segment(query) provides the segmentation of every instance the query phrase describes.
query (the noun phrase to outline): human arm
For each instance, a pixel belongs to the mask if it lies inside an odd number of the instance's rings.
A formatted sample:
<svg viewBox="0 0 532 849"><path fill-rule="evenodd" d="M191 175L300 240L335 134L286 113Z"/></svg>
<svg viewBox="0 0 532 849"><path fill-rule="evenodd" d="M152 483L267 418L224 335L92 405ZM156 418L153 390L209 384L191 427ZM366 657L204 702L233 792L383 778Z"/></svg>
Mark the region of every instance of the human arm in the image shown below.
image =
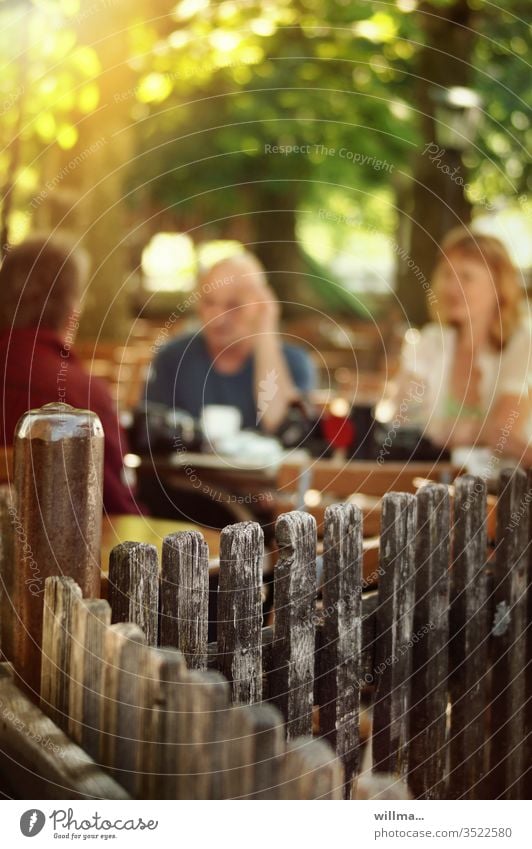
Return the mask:
<svg viewBox="0 0 532 849"><path fill-rule="evenodd" d="M131 486L127 483L124 468L124 457L128 450L127 436L120 424L118 410L111 398L106 386L96 379L92 379L90 386L90 407L99 417L102 423L105 437L104 459L103 494L105 512L110 515L135 514L141 514L146 512L144 506L136 501L135 493Z"/></svg>
<svg viewBox="0 0 532 849"><path fill-rule="evenodd" d="M284 352L281 338L278 329L279 305L272 290L264 285L257 297L254 356L255 363L254 374L254 390L257 408L257 422L267 433L274 433L285 418L289 407L299 396L299 391L294 381Z"/></svg>
<svg viewBox="0 0 532 849"><path fill-rule="evenodd" d="M448 397L447 443L451 447L462 445L478 445L488 447L496 454L513 457L525 465L531 465L532 458L529 444L532 413L529 383L530 377L531 341L529 329L521 327L508 342L498 361L495 389L487 407L479 402L481 374L474 350L456 348Z"/></svg>

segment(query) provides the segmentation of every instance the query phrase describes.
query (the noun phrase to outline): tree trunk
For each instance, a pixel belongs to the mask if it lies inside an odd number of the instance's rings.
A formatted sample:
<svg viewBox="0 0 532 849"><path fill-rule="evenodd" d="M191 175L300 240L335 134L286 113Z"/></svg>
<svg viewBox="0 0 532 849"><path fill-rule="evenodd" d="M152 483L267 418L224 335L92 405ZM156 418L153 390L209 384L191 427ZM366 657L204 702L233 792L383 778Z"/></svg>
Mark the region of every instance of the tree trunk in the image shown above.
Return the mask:
<svg viewBox="0 0 532 849"><path fill-rule="evenodd" d="M415 102L421 114L421 147L413 163L410 209L405 209L410 218L410 241L408 249L399 260L398 297L406 318L414 325L424 324L428 316L428 296L437 312L438 306L433 297L430 282L437 255L438 246L446 232L453 227L470 222L471 208L458 181L450 176L453 172L467 183L467 176L458 151L444 150L440 158L434 157L437 143L433 100L430 95L431 87L469 86L471 70L470 58L476 37L474 14L466 0L459 0L451 6L436 9L430 4L423 4L419 9L419 16L423 23L426 35L425 45L419 53L416 70Z"/></svg>
<svg viewBox="0 0 532 849"><path fill-rule="evenodd" d="M297 196L287 189L286 193L262 192L255 198L256 206L260 211L252 217L256 224L255 244L250 244L250 249L254 252L263 264L268 274L270 284L281 301L284 316L301 314L302 309L307 306L319 307L324 305L312 286L312 282L305 273L305 264L296 233Z"/></svg>
<svg viewBox="0 0 532 849"><path fill-rule="evenodd" d="M69 231L88 251L91 258L90 280L83 298L83 311L80 323L80 337L121 341L127 337L131 324L127 286L128 262L124 240L126 229L122 196L125 171L133 153L130 111L134 96L134 76L128 65L128 44L118 17L112 6L106 6L104 14L88 16L84 21L80 41L96 50L101 66L101 74L95 79L100 91L100 102L97 108L78 122L79 139L75 147L64 152L56 145L47 152L43 177L44 191L33 200L35 225L42 229Z"/></svg>

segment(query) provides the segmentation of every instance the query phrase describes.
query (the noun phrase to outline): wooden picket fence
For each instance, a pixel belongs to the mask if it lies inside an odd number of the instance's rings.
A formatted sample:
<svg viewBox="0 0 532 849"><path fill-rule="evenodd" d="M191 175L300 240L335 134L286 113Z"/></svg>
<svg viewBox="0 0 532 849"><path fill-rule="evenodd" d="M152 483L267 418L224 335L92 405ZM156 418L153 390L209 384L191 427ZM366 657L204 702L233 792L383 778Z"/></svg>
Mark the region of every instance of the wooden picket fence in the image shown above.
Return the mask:
<svg viewBox="0 0 532 849"><path fill-rule="evenodd" d="M279 556L274 572L274 626L262 628L262 581L263 539L260 525L250 522L228 526L221 532L216 643L208 643L209 553L199 532L179 532L164 538L161 565L155 547L126 541L111 552L108 600L82 598L80 588L68 577L47 578L45 591L40 707L52 722L110 777L112 784L94 793L114 798L123 793L135 798L355 798L361 768L360 703L371 703L373 771L408 784L410 795L422 799L530 798L532 771L532 473L502 471L497 509L497 539L488 547L485 486L481 478L459 477L452 488L433 483L412 494L387 493L382 502L378 590L366 593L362 573L362 512L352 503L328 506L324 526L322 592L318 600L316 521L306 512L283 513L275 525Z"/></svg>

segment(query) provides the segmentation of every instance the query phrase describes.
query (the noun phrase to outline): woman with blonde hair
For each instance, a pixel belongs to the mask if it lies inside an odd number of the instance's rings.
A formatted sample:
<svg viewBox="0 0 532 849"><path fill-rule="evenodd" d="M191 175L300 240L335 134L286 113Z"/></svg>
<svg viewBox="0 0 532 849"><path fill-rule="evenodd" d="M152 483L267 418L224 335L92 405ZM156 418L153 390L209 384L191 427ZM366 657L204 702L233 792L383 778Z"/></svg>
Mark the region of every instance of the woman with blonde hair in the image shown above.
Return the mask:
<svg viewBox="0 0 532 849"><path fill-rule="evenodd" d="M532 466L532 413L530 387L532 371L532 344L530 324L522 313L523 291L517 272L505 247L499 239L460 228L450 232L443 241L434 274L430 302L432 321L417 334L407 334L411 341L403 347L397 391L398 404L402 397L414 397L409 406L409 420L423 429L425 435L436 444L451 450L462 445L490 448L493 456L510 457L526 466ZM406 395L410 384L416 387L415 395Z"/></svg>

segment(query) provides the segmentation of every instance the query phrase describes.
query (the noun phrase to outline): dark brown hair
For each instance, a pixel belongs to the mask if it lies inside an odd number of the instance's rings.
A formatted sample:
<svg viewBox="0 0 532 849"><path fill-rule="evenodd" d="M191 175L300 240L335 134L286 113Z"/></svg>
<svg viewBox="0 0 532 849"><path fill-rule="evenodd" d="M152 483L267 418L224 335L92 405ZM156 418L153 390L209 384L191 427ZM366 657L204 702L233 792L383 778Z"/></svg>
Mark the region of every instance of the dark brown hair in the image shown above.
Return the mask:
<svg viewBox="0 0 532 849"><path fill-rule="evenodd" d="M60 331L65 327L71 312L78 302L88 275L88 257L84 250L75 247L66 236L33 236L19 245L10 248L0 268L0 329L40 327Z"/></svg>

